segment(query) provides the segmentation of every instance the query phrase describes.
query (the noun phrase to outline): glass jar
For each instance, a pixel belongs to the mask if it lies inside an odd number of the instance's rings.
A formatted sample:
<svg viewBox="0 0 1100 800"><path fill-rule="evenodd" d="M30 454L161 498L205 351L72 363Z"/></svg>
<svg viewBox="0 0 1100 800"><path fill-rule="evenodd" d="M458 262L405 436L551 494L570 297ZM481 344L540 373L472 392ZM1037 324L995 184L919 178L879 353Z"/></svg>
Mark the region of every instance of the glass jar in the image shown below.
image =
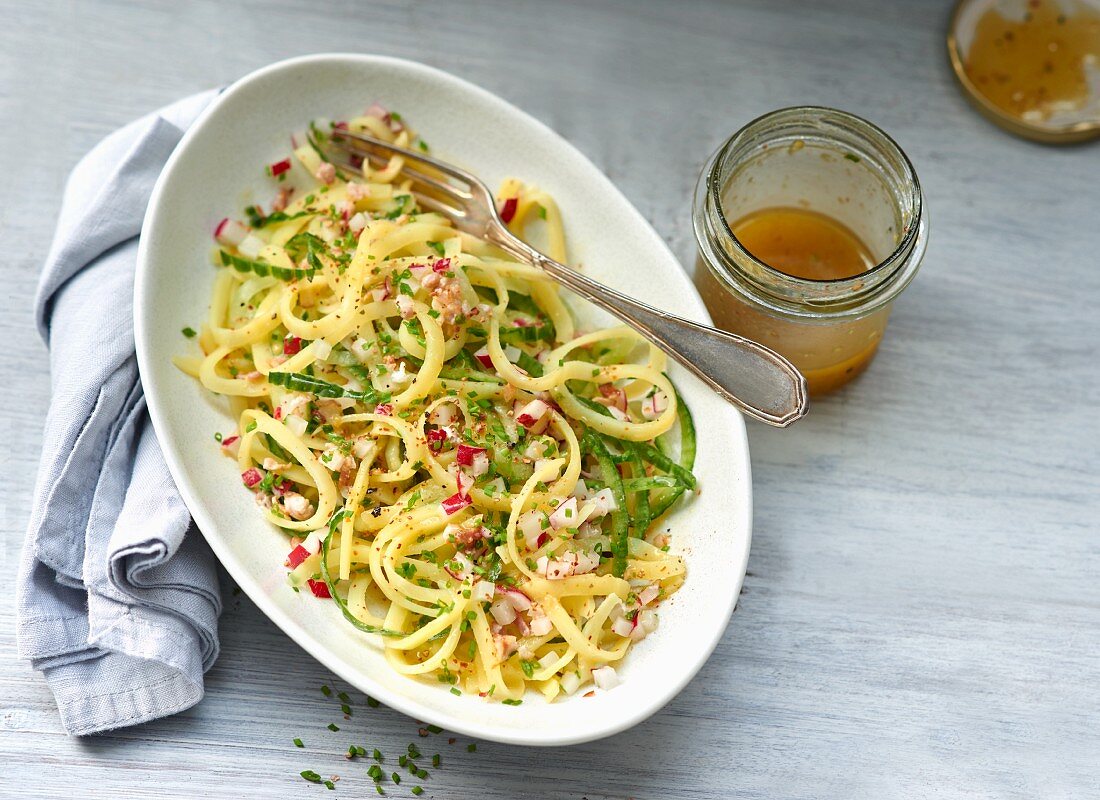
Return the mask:
<svg viewBox="0 0 1100 800"><path fill-rule="evenodd" d="M893 301L917 273L926 248L928 233L927 215L917 175L905 154L889 136L869 122L848 113L822 107L795 107L772 112L749 123L723 144L705 165L696 189L692 217L700 255L694 280L717 326L765 344L789 358L805 375L811 395L819 395L840 387L863 371L874 357L886 327ZM822 214L847 227L868 249L876 265L859 274L838 280L816 280L788 275L755 258L733 234L734 223L752 213L773 208L804 209Z"/></svg>

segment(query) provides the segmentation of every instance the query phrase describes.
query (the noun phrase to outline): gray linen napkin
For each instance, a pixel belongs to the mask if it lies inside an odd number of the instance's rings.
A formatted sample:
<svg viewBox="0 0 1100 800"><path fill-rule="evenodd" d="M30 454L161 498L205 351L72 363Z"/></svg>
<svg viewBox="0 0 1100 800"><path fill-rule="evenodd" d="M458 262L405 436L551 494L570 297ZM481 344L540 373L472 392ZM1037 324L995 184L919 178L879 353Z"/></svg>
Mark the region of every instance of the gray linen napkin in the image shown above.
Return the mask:
<svg viewBox="0 0 1100 800"><path fill-rule="evenodd" d="M43 673L55 696L63 724L70 734L85 735L169 715L195 705L203 696L203 674L218 656L217 623L221 605L214 560L171 480L150 423L137 369L133 327L133 290L138 236L153 185L184 131L215 96L206 91L137 121L107 137L76 166L68 182L52 247L41 276L36 306L39 329L50 350L52 397L45 425L43 450L18 580L19 653Z"/></svg>

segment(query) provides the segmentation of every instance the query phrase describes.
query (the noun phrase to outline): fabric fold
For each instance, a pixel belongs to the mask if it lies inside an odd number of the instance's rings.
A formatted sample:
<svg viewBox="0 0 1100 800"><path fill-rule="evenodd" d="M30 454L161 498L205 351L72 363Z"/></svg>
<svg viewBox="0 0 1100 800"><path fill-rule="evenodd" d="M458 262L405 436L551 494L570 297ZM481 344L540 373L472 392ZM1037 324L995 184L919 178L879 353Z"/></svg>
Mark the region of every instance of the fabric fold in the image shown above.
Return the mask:
<svg viewBox="0 0 1100 800"><path fill-rule="evenodd" d="M107 137L76 166L67 184L55 237L40 279L36 305L38 329L50 348L52 396L44 431L42 454L18 579L19 652L44 674L55 695L63 724L70 733L84 735L177 713L201 700L204 674L218 655L217 622L221 607L215 562L173 484L150 423L136 363L133 324L133 293L138 234L158 175L186 129L216 95L206 91L135 122Z"/></svg>

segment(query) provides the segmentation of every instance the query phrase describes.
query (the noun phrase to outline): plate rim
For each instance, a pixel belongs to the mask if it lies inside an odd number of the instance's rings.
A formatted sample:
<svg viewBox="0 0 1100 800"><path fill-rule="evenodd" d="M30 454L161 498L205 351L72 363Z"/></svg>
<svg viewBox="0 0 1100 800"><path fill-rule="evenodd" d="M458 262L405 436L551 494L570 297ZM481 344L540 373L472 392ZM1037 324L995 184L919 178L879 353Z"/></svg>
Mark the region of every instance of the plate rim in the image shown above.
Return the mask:
<svg viewBox="0 0 1100 800"><path fill-rule="evenodd" d="M342 679L407 716L437 724L449 730L489 741L527 746L563 746L603 739L638 725L671 702L704 666L727 630L743 584L752 541L753 497L749 445L744 417L739 411L734 416L736 428L730 435L742 445L731 468L738 468L744 479L744 496L733 511L741 517L746 540L735 570L737 577L718 626L710 639L702 643L694 664L658 693L661 700L635 709L598 727L551 736L541 735L536 729L500 730L489 724L466 720L456 714L440 716L435 710L391 691L328 649L318 652L296 634L301 627L270 599L257 578L234 557L223 536L205 531L218 529L192 488L159 398L160 394L147 345L145 296L150 282L149 237L140 235L133 296L135 345L139 372L153 428L173 480L196 525L220 563L263 614L304 651ZM276 72L329 62L353 62L367 66L386 66L417 72L431 79L456 86L506 110L540 131L541 135L565 145L597 176L604 190L617 193L651 235L653 241L673 263L684 269L661 235L614 183L577 147L540 120L497 94L444 70L409 59L372 54L332 52L303 55L277 61L250 72L230 84L214 98L182 136L156 180L142 223L142 235L157 221L157 210L170 182L177 162L210 117L245 87ZM712 322L700 299L697 316L707 323ZM696 297L700 297L689 276L685 276Z"/></svg>

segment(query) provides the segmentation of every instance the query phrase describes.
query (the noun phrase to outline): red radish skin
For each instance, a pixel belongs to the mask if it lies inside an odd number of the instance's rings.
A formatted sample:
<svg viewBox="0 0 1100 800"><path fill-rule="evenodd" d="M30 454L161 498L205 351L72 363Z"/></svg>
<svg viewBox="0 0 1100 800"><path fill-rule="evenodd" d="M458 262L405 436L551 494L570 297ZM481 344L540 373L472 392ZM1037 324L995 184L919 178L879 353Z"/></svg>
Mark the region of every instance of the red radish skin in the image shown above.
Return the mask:
<svg viewBox="0 0 1100 800"><path fill-rule="evenodd" d="M514 197L510 197L505 200L501 209L500 214L501 219L506 223L510 223L515 216L518 205L518 198Z"/></svg>
<svg viewBox="0 0 1100 800"><path fill-rule="evenodd" d="M242 473L242 480L247 487L252 488L259 484L263 479L262 475L256 468L251 468Z"/></svg>
<svg viewBox="0 0 1100 800"><path fill-rule="evenodd" d="M474 447L464 444L459 444L457 451L456 460L459 465L466 466L472 466L477 455L486 452L485 448Z"/></svg>
<svg viewBox="0 0 1100 800"><path fill-rule="evenodd" d="M465 496L460 493L457 493L441 501L443 509L448 516L452 515L472 504L472 502L468 496Z"/></svg>
<svg viewBox="0 0 1100 800"><path fill-rule="evenodd" d="M296 354L300 352L302 348L302 338L295 336L287 336L284 340L284 346L283 353L288 356Z"/></svg>
<svg viewBox="0 0 1100 800"><path fill-rule="evenodd" d="M301 545L298 545L288 554L287 565L292 569L298 566L307 558L312 554L309 551Z"/></svg>
<svg viewBox="0 0 1100 800"><path fill-rule="evenodd" d="M273 177L277 177L285 173L291 169L291 162L289 158L270 164L268 168L269 174Z"/></svg>
<svg viewBox="0 0 1100 800"><path fill-rule="evenodd" d="M307 583L312 593L315 597L327 599L332 597L327 585L323 581L319 581L312 579L308 579Z"/></svg>

